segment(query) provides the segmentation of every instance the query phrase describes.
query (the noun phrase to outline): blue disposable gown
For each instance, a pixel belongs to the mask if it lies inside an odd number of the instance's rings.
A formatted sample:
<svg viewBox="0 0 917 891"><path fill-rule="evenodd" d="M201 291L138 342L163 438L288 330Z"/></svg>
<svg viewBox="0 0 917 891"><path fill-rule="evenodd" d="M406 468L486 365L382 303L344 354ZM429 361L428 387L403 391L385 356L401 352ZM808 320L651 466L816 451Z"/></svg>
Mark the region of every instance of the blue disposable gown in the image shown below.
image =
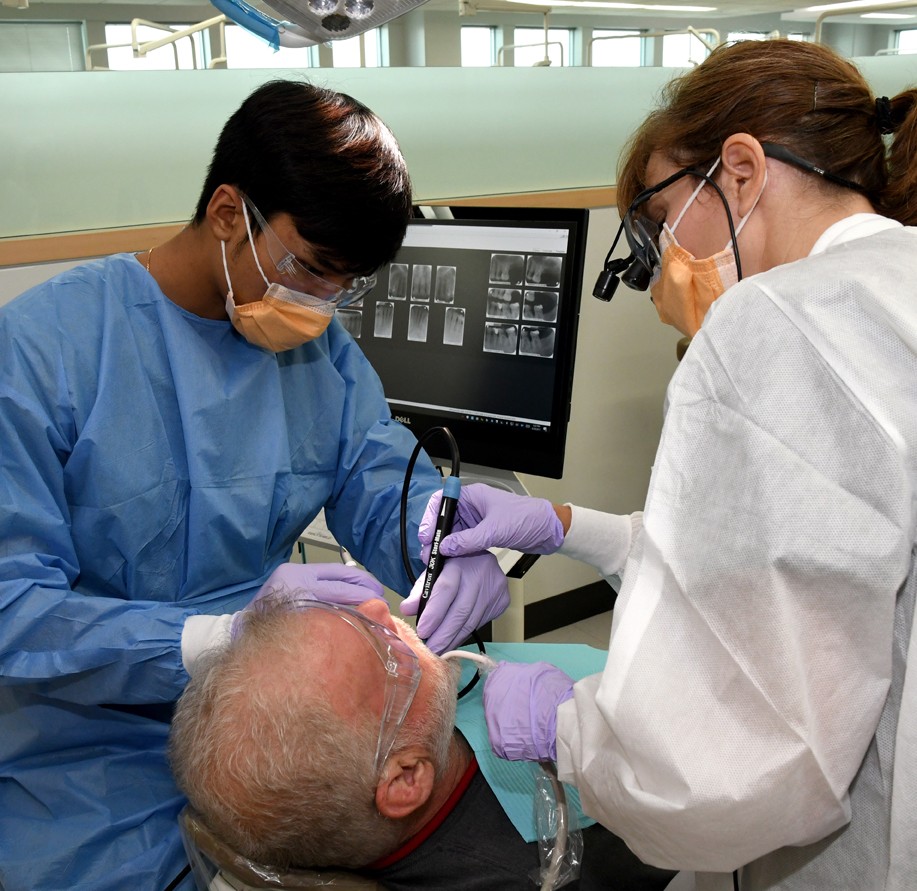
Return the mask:
<svg viewBox="0 0 917 891"><path fill-rule="evenodd" d="M320 339L277 356L245 342L227 321L205 320L172 304L132 255L118 255L68 271L0 309L0 851L0 886L7 891L42 889L164 889L185 864L174 817L183 803L167 768L165 716L187 682L179 648L183 624L190 614L231 612L244 605L276 566L287 559L299 534L323 506L335 537L385 583L404 594L410 587L400 561L398 525L400 491L414 439L390 417L379 381L351 337L335 321ZM440 477L430 463L418 462L411 493L408 534L416 542L416 524Z"/></svg>

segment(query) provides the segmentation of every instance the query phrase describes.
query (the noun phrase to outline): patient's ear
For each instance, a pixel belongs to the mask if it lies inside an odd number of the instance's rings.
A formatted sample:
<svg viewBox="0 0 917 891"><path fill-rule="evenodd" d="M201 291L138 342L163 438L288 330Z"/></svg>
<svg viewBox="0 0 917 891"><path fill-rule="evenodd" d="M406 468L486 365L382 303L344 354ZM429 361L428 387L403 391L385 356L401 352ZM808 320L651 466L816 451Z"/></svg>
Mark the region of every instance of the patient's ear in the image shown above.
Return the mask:
<svg viewBox="0 0 917 891"><path fill-rule="evenodd" d="M415 748L410 748L390 756L386 763L382 776L377 785L375 798L377 810L384 816L391 819L401 819L410 815L428 801L433 791L435 779L435 768L426 752Z"/></svg>

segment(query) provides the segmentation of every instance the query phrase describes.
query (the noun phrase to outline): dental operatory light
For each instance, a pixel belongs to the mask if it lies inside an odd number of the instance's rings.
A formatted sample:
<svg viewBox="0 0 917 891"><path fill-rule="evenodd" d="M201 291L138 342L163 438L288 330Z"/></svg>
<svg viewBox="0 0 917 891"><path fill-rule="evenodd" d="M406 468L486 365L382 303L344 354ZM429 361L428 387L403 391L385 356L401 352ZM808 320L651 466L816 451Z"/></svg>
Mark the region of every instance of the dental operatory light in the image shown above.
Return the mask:
<svg viewBox="0 0 917 891"><path fill-rule="evenodd" d="M304 47L352 37L378 27L428 1L426 0L257 0L257 7L243 0L210 0L215 7L234 22L261 37L274 47Z"/></svg>

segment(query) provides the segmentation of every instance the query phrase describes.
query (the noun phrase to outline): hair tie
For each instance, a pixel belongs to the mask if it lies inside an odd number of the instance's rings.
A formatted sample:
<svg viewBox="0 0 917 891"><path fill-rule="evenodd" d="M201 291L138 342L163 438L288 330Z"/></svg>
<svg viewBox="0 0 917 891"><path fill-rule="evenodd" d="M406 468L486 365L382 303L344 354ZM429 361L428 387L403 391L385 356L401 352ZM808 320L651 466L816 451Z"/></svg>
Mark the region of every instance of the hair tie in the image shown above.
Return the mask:
<svg viewBox="0 0 917 891"><path fill-rule="evenodd" d="M892 117L892 113L891 102L888 97L878 97L875 102L878 128L881 134L885 135L894 133L895 127Z"/></svg>

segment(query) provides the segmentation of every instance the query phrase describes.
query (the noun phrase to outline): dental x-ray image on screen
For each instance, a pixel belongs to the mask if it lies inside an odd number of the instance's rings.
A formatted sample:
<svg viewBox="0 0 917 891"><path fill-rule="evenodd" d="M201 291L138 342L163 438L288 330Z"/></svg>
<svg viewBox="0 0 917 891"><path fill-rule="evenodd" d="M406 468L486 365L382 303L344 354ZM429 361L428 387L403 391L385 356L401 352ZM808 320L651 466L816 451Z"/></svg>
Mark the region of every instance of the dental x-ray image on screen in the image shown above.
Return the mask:
<svg viewBox="0 0 917 891"><path fill-rule="evenodd" d="M456 278L456 268L453 266L438 266L436 270L434 296L434 303L453 304L455 300Z"/></svg>
<svg viewBox="0 0 917 891"><path fill-rule="evenodd" d="M558 296L557 291L526 290L522 311L522 319L528 321L557 322Z"/></svg>
<svg viewBox="0 0 917 891"><path fill-rule="evenodd" d="M485 328L483 349L488 352L493 352L507 354L516 354L518 338L518 329L516 325L502 323L486 322Z"/></svg>
<svg viewBox="0 0 917 891"><path fill-rule="evenodd" d="M517 289L497 288L489 288L486 309L486 315L491 318L508 319L519 319L523 296L522 291Z"/></svg>
<svg viewBox="0 0 917 891"><path fill-rule="evenodd" d="M430 300L432 279L432 266L425 264L416 264L412 268L411 300L416 301L427 302Z"/></svg>
<svg viewBox="0 0 917 891"><path fill-rule="evenodd" d="M374 338L391 339L393 330L395 303L385 301L375 303Z"/></svg>
<svg viewBox="0 0 917 891"><path fill-rule="evenodd" d="M559 287L562 264L562 256L553 256L531 255L527 257L525 276L526 284L554 288Z"/></svg>
<svg viewBox="0 0 917 891"><path fill-rule="evenodd" d="M429 323L430 307L425 305L411 305L410 310L407 338L409 341L422 342L426 342L427 338Z"/></svg>
<svg viewBox="0 0 917 891"><path fill-rule="evenodd" d="M388 269L388 290L387 294L389 300L407 300L408 285L409 265L401 263L391 263Z"/></svg>
<svg viewBox="0 0 917 891"><path fill-rule="evenodd" d="M343 326L351 335L355 339L360 339L362 327L362 320L363 314L361 310L343 309L338 309L334 315L340 320Z"/></svg>
<svg viewBox="0 0 917 891"><path fill-rule="evenodd" d="M420 435L433 426L448 426L459 444L463 463L554 477L561 476L570 406L588 212L584 210L445 207L451 218L416 218L410 222L404 242L392 264L379 270L377 286L364 297L365 310L374 320L372 335L364 323L359 345L378 373L394 417ZM399 302L392 280L407 282L408 302Z"/></svg>
<svg viewBox="0 0 917 891"><path fill-rule="evenodd" d="M510 285L523 285L526 255L497 253L492 255L490 266L489 280L496 284L504 283Z"/></svg>
<svg viewBox="0 0 917 891"><path fill-rule="evenodd" d="M464 340L465 318L465 309L462 307L448 307L445 313L445 320L443 336L443 344L451 346L462 346Z"/></svg>
<svg viewBox="0 0 917 891"><path fill-rule="evenodd" d="M542 358L552 358L554 354L555 338L555 331L554 327L538 326L528 326L522 325L519 341L519 355L536 356Z"/></svg>

